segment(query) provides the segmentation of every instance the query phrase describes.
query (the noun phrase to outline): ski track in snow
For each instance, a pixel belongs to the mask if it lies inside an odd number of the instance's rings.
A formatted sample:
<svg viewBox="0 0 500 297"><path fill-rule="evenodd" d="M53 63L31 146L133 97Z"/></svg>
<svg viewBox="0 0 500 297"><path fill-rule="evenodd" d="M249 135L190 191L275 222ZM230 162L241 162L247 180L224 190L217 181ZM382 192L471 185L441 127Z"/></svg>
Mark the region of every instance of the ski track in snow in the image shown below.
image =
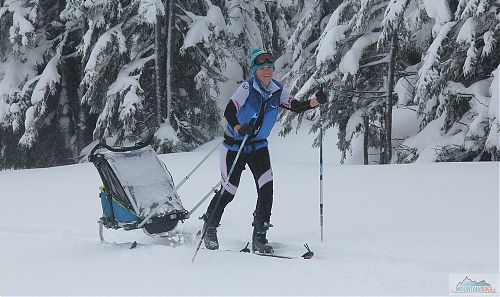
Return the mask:
<svg viewBox="0 0 500 297"><path fill-rule="evenodd" d="M101 214L98 190L101 180L90 163L44 169L0 171L1 200L3 212L0 223L0 295L423 295L448 295L449 273L471 272L482 273L498 273L499 163L451 163L375 166L340 166L326 160L324 171L325 241L320 243L317 149L310 148L310 140L293 135L285 139L273 137L270 148L275 180L275 202L273 208L272 223L276 226L268 232L270 241L282 255L299 256L305 252L303 244L307 242L316 255L310 260L269 258L235 252L200 250L195 263L190 263L198 240L191 240L182 245L170 245L165 239L148 237L142 231L104 230L107 243L99 243L97 221ZM218 232L221 249L240 250L250 240L252 215L256 199L255 185L249 171L245 169L236 198L227 208ZM178 193L189 211L219 179L218 162L216 153L187 182ZM202 159L207 150L201 149L197 152L161 155L177 183ZM178 226L178 231L194 235L201 227L201 221L197 219L207 207L208 201L188 220ZM140 243L137 249L129 250L133 241Z"/></svg>

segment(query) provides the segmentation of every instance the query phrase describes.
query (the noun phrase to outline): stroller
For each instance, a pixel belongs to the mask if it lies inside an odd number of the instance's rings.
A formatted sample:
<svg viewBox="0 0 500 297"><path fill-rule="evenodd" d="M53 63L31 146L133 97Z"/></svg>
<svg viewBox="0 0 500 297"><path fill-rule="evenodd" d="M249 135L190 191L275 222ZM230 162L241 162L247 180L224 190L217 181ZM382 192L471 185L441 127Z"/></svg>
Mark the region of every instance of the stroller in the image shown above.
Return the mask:
<svg viewBox="0 0 500 297"><path fill-rule="evenodd" d="M160 160L148 141L134 146L114 148L104 143L97 144L90 152L88 160L94 164L104 185L100 187L100 197L103 214L99 221L99 233L101 241L104 241L103 228L131 230L142 228L147 235L165 235L176 227L179 221L189 218L189 213L183 206L174 184L172 176L166 167Z"/></svg>

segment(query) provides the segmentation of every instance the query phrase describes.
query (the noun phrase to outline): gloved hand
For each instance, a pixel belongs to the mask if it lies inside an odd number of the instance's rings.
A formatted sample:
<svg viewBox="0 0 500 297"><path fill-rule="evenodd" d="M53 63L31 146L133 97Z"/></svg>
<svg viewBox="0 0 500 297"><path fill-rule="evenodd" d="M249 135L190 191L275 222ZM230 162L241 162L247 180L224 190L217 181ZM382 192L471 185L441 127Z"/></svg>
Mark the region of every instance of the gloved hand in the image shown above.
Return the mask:
<svg viewBox="0 0 500 297"><path fill-rule="evenodd" d="M243 135L251 135L254 131L254 126L248 123L244 123L246 124L241 125L237 132L238 134Z"/></svg>
<svg viewBox="0 0 500 297"><path fill-rule="evenodd" d="M324 92L322 88L320 90L315 93L316 99L320 105L321 104L327 103L327 96L328 94Z"/></svg>

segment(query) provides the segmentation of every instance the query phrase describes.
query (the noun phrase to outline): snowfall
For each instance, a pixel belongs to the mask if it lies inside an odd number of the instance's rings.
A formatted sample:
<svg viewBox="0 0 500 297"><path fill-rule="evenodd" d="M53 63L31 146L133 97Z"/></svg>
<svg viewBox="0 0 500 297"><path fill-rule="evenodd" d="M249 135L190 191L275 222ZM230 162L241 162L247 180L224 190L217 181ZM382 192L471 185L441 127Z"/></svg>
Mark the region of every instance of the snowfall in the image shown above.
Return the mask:
<svg viewBox="0 0 500 297"><path fill-rule="evenodd" d="M408 165L358 165L363 153L355 149L344 165L340 165L335 130L329 130L325 136L324 195L324 240L321 241L319 210L319 151L311 146L313 135L309 135L307 126L283 139L274 130L270 140L270 150L274 173L274 202L271 228L267 236L279 255L298 257L294 259L269 258L239 252L251 238L251 222L256 200L255 184L249 170L244 171L236 198L227 208L218 231L220 250L212 251L202 248L192 264L197 242L195 234L203 224L198 218L206 209L208 201L173 232L183 235L181 244L167 238L149 237L141 231L104 230L105 242L100 243L97 222L102 213L98 192L102 181L91 163L41 169L0 171L0 181L2 213L0 222L0 295L316 295L449 295L450 275L458 273L479 273L498 274L499 252L499 162L453 163L420 163ZM179 194L186 209L191 210L220 178L216 152L180 187ZM176 183L180 182L217 143L217 139L192 152L161 155ZM306 242L315 254L310 260L301 259ZM135 240L140 244L136 249L128 249Z"/></svg>

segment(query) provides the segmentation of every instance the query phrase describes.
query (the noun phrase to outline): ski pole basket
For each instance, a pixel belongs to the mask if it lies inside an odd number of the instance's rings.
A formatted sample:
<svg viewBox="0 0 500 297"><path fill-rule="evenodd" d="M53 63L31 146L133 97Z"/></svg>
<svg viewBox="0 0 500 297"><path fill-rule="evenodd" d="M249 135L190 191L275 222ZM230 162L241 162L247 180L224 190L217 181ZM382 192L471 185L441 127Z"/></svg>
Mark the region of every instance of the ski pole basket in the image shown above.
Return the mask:
<svg viewBox="0 0 500 297"><path fill-rule="evenodd" d="M103 228L131 230L141 228L147 235L163 235L177 227L178 222L187 218L187 214L177 193L172 193L174 188L173 178L165 165L158 157L148 141L129 147L111 147L104 143L97 144L90 152L88 160L94 164L104 185L100 187L100 197L103 214L99 221L100 238L103 242Z"/></svg>

